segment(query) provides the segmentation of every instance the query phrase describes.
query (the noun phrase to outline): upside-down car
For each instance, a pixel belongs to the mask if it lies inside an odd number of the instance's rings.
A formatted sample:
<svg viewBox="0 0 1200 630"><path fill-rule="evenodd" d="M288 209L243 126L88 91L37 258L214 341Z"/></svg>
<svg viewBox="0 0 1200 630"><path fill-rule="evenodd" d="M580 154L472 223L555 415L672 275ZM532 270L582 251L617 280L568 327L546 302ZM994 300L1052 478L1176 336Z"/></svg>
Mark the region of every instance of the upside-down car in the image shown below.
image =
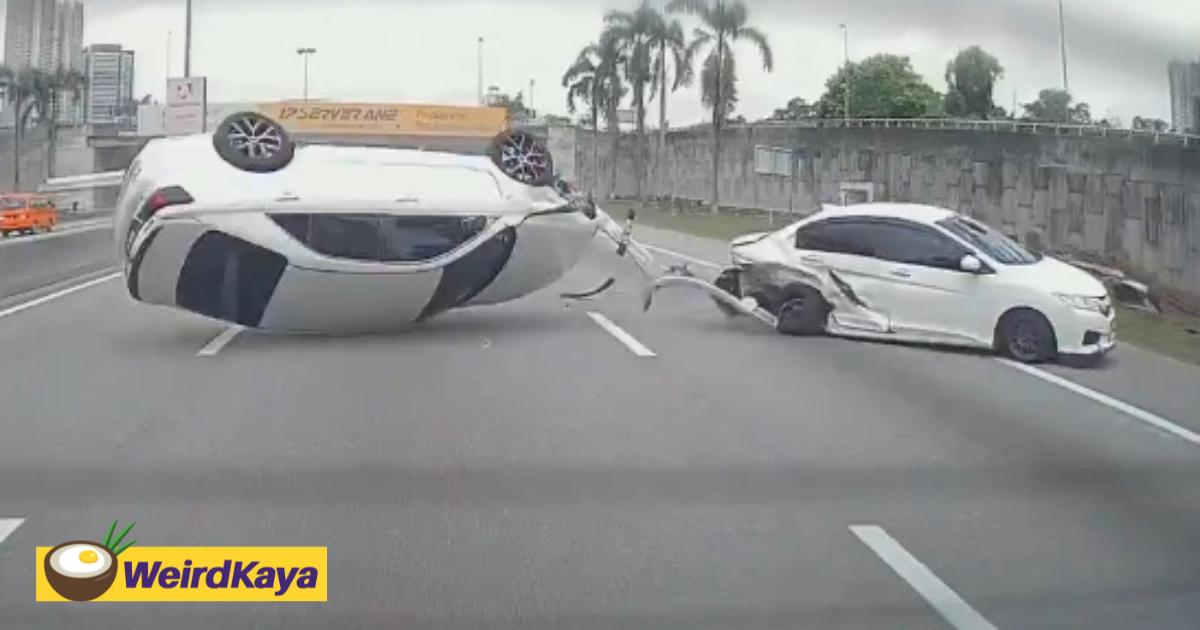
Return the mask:
<svg viewBox="0 0 1200 630"><path fill-rule="evenodd" d="M914 204L870 203L850 206L831 206L775 232L745 235L731 242L731 266L719 275L714 285L744 302L739 310L724 298L717 303L730 315L754 311L783 333L801 335L829 334L847 337L987 348L1022 362L1038 363L1065 355L1096 359L1115 347L1114 311L1105 285L1085 271L1048 256L1031 253L1017 243L975 219L947 210ZM657 287L693 281L665 276L656 282Z"/></svg>
<svg viewBox="0 0 1200 630"><path fill-rule="evenodd" d="M140 302L168 306L247 327L292 332L365 332L403 327L456 308L510 301L552 284L571 268L597 232L628 242L628 231L556 177L551 155L538 137L520 130L504 131L493 139L485 156L373 147L299 144L278 123L254 111L230 115L211 133L150 140L121 176L114 229L129 295ZM69 190L70 181L55 184Z"/></svg>

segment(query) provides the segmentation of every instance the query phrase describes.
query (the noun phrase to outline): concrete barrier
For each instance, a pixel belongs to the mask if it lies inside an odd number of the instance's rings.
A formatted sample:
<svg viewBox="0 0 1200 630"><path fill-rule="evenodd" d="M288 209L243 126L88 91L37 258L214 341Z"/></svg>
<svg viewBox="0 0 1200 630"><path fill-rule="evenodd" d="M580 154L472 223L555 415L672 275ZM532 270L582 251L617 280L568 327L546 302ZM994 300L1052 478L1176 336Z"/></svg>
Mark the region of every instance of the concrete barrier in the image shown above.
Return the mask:
<svg viewBox="0 0 1200 630"><path fill-rule="evenodd" d="M116 249L112 242L112 227L108 222L31 237L17 237L0 241L0 299L4 299L83 274L106 268L114 268L117 264Z"/></svg>

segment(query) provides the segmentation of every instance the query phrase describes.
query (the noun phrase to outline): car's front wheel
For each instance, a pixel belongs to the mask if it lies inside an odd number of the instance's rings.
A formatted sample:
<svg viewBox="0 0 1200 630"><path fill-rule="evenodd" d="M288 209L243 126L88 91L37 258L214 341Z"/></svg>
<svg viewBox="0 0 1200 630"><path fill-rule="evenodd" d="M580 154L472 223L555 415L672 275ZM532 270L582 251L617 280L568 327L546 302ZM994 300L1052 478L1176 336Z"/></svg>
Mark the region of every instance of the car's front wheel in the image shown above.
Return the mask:
<svg viewBox="0 0 1200 630"><path fill-rule="evenodd" d="M1053 359L1057 354L1057 343L1053 328L1045 316L1035 310L1022 308L1010 311L1002 317L997 327L996 336L997 350L1005 356L1023 363L1042 363Z"/></svg>
<svg viewBox="0 0 1200 630"><path fill-rule="evenodd" d="M817 289L807 285L798 285L788 289L786 299L779 308L777 316L777 331L784 334L799 336L810 336L822 334L825 330L830 310L828 303Z"/></svg>

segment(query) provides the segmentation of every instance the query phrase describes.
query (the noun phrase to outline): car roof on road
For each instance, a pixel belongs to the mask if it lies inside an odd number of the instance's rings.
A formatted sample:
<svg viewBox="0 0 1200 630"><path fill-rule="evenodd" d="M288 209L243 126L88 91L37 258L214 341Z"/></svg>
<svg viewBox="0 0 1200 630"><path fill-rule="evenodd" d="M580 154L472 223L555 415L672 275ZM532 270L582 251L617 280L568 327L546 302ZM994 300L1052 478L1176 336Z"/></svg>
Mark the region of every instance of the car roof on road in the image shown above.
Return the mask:
<svg viewBox="0 0 1200 630"><path fill-rule="evenodd" d="M953 211L938 207L919 204L873 202L846 206L825 205L821 213L821 217L866 217L897 218L926 223L932 223L956 215Z"/></svg>

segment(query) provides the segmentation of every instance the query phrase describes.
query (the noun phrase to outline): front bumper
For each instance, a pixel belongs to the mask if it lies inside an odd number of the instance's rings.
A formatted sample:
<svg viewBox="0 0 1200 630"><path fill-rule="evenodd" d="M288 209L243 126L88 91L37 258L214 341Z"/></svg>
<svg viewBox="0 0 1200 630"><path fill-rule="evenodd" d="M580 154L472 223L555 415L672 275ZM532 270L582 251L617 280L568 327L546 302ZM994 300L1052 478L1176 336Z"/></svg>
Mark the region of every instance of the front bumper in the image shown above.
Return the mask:
<svg viewBox="0 0 1200 630"><path fill-rule="evenodd" d="M1110 306L1107 313L1101 313L1089 311L1073 310L1057 319L1055 326L1060 354L1073 356L1096 357L1106 355L1116 347L1117 334L1116 329L1115 311Z"/></svg>

